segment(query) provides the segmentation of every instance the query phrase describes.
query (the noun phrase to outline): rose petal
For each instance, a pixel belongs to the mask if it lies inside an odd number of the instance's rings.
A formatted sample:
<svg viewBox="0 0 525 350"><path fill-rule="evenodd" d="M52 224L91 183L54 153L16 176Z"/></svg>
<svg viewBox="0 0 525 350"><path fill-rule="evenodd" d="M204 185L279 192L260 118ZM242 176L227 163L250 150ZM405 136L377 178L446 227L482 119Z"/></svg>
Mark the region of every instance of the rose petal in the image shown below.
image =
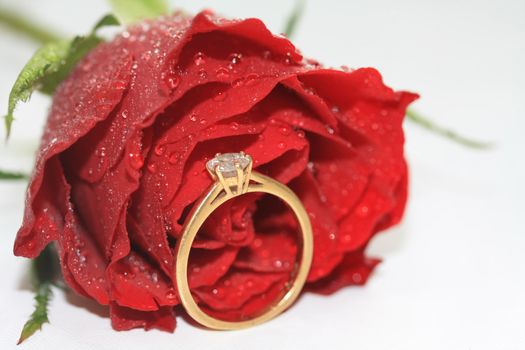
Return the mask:
<svg viewBox="0 0 525 350"><path fill-rule="evenodd" d="M149 312L135 310L121 306L115 303L110 303L110 315L113 328L118 331L129 330L135 328L143 328L147 330L155 328L170 332L174 331L176 324L175 314L172 307L163 307L156 311L147 311Z"/></svg>
<svg viewBox="0 0 525 350"><path fill-rule="evenodd" d="M307 285L307 290L322 294L331 294L345 286L352 285L361 285L365 284L371 273L380 261L379 259L365 258L362 251L355 251L351 253L347 253L339 266L329 275L322 279Z"/></svg>
<svg viewBox="0 0 525 350"><path fill-rule="evenodd" d="M253 297L261 294L268 290L273 284L288 277L288 273L268 273L264 274L252 272L232 270L213 286L198 288L192 291L198 296L200 301L204 303L210 308L214 310L234 310L239 308Z"/></svg>

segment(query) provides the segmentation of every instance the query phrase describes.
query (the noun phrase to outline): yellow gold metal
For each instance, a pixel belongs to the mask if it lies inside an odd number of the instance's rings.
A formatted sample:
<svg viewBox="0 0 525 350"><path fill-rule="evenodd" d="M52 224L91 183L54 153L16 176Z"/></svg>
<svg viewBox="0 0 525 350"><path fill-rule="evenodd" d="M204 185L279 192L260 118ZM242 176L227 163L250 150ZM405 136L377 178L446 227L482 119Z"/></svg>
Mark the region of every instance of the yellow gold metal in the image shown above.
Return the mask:
<svg viewBox="0 0 525 350"><path fill-rule="evenodd" d="M242 190L244 186L244 181L246 181L246 179L244 177L244 173L239 163L236 163L235 166L236 171L237 175L237 184L236 195L238 195L242 194Z"/></svg>
<svg viewBox="0 0 525 350"><path fill-rule="evenodd" d="M242 193L246 193L248 191L248 187L250 182L252 170L252 165L253 165L252 161L250 161L247 168L246 167L245 173L246 181L245 179L244 185L242 191ZM243 153L242 151L241 153Z"/></svg>
<svg viewBox="0 0 525 350"><path fill-rule="evenodd" d="M288 308L297 299L309 273L313 255L313 241L312 230L308 215L299 198L286 186L266 176L252 170L252 158L243 170L239 163L235 163L236 176L224 177L219 166L214 167L215 173L209 172L216 181L202 198L194 206L184 226L181 237L176 244L174 273L180 299L187 313L196 321L209 328L220 330L232 330L246 328L260 324L273 318ZM263 192L279 197L289 206L297 218L301 234L301 248L295 268L291 275L293 279L287 285L282 297L261 314L250 319L236 322L227 321L215 318L205 313L194 300L189 287L187 272L188 268L188 261L192 244L200 228L210 214L227 201L243 194L254 192ZM232 192L231 187L236 187L236 192Z"/></svg>
<svg viewBox="0 0 525 350"><path fill-rule="evenodd" d="M223 188L226 192L227 195L233 195L229 184L228 184L223 176L223 174L219 171L219 167L218 165L215 169L215 174Z"/></svg>

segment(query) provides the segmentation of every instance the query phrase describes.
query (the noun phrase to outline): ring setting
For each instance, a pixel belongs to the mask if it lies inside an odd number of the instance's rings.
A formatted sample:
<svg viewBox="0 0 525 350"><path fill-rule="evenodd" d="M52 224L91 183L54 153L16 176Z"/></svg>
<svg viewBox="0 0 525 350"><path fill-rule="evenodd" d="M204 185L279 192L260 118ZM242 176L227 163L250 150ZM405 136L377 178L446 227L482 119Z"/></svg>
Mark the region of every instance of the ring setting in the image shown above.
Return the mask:
<svg viewBox="0 0 525 350"><path fill-rule="evenodd" d="M213 329L222 330L233 330L251 327L267 321L277 316L289 307L298 297L306 281L311 265L313 254L313 239L312 230L308 215L302 203L292 190L285 185L267 176L252 170L253 160L251 156L243 152L218 154L206 163L206 168L215 181L193 207L184 224L181 236L176 245L175 254L174 278L176 282L180 300L188 315L203 326ZM300 229L300 247L295 267L291 274L291 280L285 286L278 300L274 301L269 307L253 317L236 321L228 321L213 317L202 310L193 297L188 283L188 261L193 242L200 228L208 217L220 206L229 200L247 193L260 192L276 196L286 203L295 215Z"/></svg>

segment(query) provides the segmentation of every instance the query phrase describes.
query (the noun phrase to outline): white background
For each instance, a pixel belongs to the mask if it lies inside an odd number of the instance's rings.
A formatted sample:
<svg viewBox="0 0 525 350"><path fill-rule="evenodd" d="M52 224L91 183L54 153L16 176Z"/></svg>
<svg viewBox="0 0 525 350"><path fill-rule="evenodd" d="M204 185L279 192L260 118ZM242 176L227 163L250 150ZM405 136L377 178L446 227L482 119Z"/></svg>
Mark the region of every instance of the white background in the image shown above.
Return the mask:
<svg viewBox="0 0 525 350"><path fill-rule="evenodd" d="M484 153L460 147L407 123L407 154L411 170L411 196L406 217L400 226L375 238L368 253L385 258L365 288L347 288L330 297L307 294L288 312L267 324L246 331L218 332L198 329L179 318L176 332L145 331L116 332L111 329L106 310L80 297L67 297L58 290L50 311L51 324L18 348L23 349L215 349L370 349L525 349L525 212L525 156L525 1L444 0L438 1L406 0L360 1L310 0L294 41L304 54L331 66L347 65L351 67L371 66L379 68L388 84L396 88L417 91L423 96L414 107L444 125L452 127L468 135L495 142L495 148ZM28 262L12 255L13 241L22 216L25 183L1 183L0 188L0 349L13 349L23 324L32 310L32 296L25 280ZM108 8L104 1L28 0L0 0L0 6L19 10L49 27L67 34L84 33ZM10 146L0 145L0 167L29 171L49 100L37 94L29 104L19 107ZM275 33L281 31L293 1L178 1L177 5L193 12L207 6L231 17L261 17ZM0 28L0 107L4 113L10 87L20 69L37 46Z"/></svg>

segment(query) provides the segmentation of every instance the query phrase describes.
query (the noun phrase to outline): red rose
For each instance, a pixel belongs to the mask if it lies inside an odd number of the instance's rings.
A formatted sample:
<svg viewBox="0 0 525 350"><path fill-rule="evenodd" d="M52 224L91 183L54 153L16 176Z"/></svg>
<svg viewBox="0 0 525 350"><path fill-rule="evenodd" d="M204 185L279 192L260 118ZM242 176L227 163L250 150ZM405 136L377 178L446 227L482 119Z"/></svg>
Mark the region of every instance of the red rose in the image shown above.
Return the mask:
<svg viewBox="0 0 525 350"><path fill-rule="evenodd" d="M192 19L178 15L138 25L109 43L100 45L83 60L56 92L27 196L25 217L15 243L14 254L34 258L49 243L56 240L65 281L77 292L109 306L113 327L118 330L140 327L173 330L175 326L174 306L180 304L172 280L173 248L189 208L212 182L204 165L215 153L244 151L253 156L255 169L289 185L301 199L310 216L314 233L314 259L306 288L326 294L346 285L364 283L378 260L366 258L364 249L373 234L400 221L407 196L407 169L403 154L402 122L406 107L417 95L394 91L384 85L378 71L369 68L349 71L322 68L317 62L304 59L286 38L273 36L257 18L231 22L205 11ZM289 278L296 252L295 217L272 197L244 195L220 208L206 223L195 244L190 261L189 278L194 295L207 311L226 319L249 314L265 306Z"/></svg>

